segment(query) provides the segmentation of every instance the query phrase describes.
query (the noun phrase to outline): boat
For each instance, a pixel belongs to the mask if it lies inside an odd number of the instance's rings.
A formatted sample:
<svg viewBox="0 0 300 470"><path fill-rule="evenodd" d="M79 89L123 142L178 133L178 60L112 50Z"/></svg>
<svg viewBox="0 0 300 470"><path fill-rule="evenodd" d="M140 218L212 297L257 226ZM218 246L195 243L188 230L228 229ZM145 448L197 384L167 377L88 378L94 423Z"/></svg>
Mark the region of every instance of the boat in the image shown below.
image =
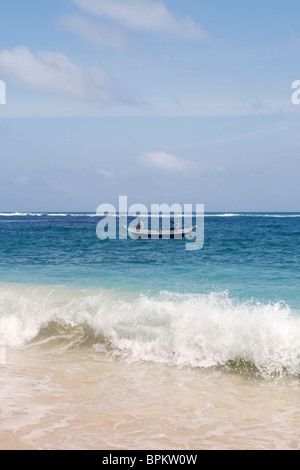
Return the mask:
<svg viewBox="0 0 300 470"><path fill-rule="evenodd" d="M128 227L124 226L128 233L134 236L139 239L182 239L187 236L191 234L196 227L196 226L191 227L187 228L163 229L149 229L141 228L141 229L134 227Z"/></svg>

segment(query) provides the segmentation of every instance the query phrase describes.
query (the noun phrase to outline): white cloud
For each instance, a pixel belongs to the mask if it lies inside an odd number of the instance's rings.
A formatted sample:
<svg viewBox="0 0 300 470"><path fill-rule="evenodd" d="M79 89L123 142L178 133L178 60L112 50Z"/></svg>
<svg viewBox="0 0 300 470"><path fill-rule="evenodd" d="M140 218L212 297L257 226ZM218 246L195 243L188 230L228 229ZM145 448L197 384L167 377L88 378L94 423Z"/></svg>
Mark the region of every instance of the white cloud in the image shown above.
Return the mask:
<svg viewBox="0 0 300 470"><path fill-rule="evenodd" d="M170 12L163 2L155 0L71 0L84 10L100 18L108 18L116 22L129 29L161 34L168 34L195 39L204 39L206 36L201 27L191 18L178 18Z"/></svg>
<svg viewBox="0 0 300 470"><path fill-rule="evenodd" d="M24 175L23 175L19 177L18 180L19 182L24 183L29 181L30 179L30 178Z"/></svg>
<svg viewBox="0 0 300 470"><path fill-rule="evenodd" d="M75 64L64 54L60 52L55 52L45 51L34 54L25 46L20 46L10 50L2 50L0 53L0 70L2 74L11 78L24 87L38 91L46 91L64 95L70 97L93 100L97 102L105 102L112 99L113 92L113 88L107 76L101 69L95 68L91 68L86 71L79 66Z"/></svg>
<svg viewBox="0 0 300 470"><path fill-rule="evenodd" d="M89 18L74 14L75 15L66 15L58 22L58 26L70 32L77 34L92 43L100 47L105 46L119 48L124 47L128 42L127 38L117 29L92 20Z"/></svg>
<svg viewBox="0 0 300 470"><path fill-rule="evenodd" d="M199 171L199 167L197 163L187 160L181 158L177 156L161 151L157 152L144 152L138 157L138 161L142 164L152 168L161 170L172 173L186 173L192 171Z"/></svg>
<svg viewBox="0 0 300 470"><path fill-rule="evenodd" d="M105 169L98 169L96 170L98 174L105 177L105 178L112 179L116 177L116 174L113 172L109 170Z"/></svg>
<svg viewBox="0 0 300 470"><path fill-rule="evenodd" d="M115 171L110 170L101 168L99 168L95 170L98 174L108 179L113 179L117 178L119 179L128 178L130 175L128 171L121 170Z"/></svg>

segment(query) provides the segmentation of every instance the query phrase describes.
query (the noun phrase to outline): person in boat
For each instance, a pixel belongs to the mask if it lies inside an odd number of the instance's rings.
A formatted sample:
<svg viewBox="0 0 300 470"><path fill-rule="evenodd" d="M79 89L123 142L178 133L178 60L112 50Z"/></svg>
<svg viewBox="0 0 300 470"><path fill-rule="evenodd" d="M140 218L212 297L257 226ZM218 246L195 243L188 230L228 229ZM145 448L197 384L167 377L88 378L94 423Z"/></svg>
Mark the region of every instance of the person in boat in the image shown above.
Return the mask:
<svg viewBox="0 0 300 470"><path fill-rule="evenodd" d="M143 230L144 228L144 224L142 220L141 219L140 217L138 220L138 224L136 225L136 229L139 230Z"/></svg>
<svg viewBox="0 0 300 470"><path fill-rule="evenodd" d="M171 231L178 230L180 227L180 221L178 220L177 219L176 224L172 219L171 222Z"/></svg>

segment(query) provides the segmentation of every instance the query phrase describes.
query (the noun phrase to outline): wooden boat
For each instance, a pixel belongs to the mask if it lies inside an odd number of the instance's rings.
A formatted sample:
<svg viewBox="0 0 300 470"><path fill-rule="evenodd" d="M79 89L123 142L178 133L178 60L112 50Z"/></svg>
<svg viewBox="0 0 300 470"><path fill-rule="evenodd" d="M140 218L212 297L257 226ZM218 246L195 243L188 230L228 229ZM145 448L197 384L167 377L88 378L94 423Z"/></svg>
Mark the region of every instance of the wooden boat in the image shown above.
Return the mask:
<svg viewBox="0 0 300 470"><path fill-rule="evenodd" d="M137 238L142 239L181 239L191 234L196 227L196 226L191 227L187 228L162 229L142 229L127 227L123 226L128 232L129 234L133 235Z"/></svg>

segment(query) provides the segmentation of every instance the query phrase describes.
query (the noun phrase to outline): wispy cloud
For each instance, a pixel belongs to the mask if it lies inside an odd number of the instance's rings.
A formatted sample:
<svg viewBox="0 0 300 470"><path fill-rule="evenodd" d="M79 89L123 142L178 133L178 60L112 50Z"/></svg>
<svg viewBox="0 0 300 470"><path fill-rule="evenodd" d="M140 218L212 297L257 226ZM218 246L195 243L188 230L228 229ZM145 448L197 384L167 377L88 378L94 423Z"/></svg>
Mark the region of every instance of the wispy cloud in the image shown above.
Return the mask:
<svg viewBox="0 0 300 470"><path fill-rule="evenodd" d="M110 170L104 169L99 169L99 168L96 170L98 174L108 179L111 179L116 178L116 173Z"/></svg>
<svg viewBox="0 0 300 470"><path fill-rule="evenodd" d="M166 6L162 1L151 0L71 0L83 10L100 18L107 18L116 22L122 26L131 30L148 32L158 34L165 34L194 39L205 39L206 35L202 28L191 18L180 18L175 16Z"/></svg>
<svg viewBox="0 0 300 470"><path fill-rule="evenodd" d="M28 176L22 175L18 177L17 181L22 183L26 183L30 181L30 178Z"/></svg>
<svg viewBox="0 0 300 470"><path fill-rule="evenodd" d="M117 171L113 171L108 169L102 168L97 168L96 170L97 174L98 174L103 177L109 179L123 178L127 178L129 175L130 174L126 171L122 170Z"/></svg>
<svg viewBox="0 0 300 470"><path fill-rule="evenodd" d="M71 61L65 54L58 52L45 51L34 54L25 46L20 46L10 50L4 50L0 51L0 70L3 75L8 77L25 87L36 91L51 92L70 97L93 100L99 103L109 101L113 99L114 92L112 83L106 74L99 68L91 68L85 71L79 66Z"/></svg>
<svg viewBox="0 0 300 470"><path fill-rule="evenodd" d="M163 151L156 152L145 152L141 154L138 158L138 162L141 164L154 169L165 171L171 173L187 173L193 171L199 171L200 169L199 165L192 161L186 160L182 158L175 155L170 154Z"/></svg>
<svg viewBox="0 0 300 470"><path fill-rule="evenodd" d="M122 48L127 45L129 41L123 33L114 27L103 24L101 22L97 22L89 18L76 14L63 16L58 22L58 27L78 35L99 47L107 47Z"/></svg>

